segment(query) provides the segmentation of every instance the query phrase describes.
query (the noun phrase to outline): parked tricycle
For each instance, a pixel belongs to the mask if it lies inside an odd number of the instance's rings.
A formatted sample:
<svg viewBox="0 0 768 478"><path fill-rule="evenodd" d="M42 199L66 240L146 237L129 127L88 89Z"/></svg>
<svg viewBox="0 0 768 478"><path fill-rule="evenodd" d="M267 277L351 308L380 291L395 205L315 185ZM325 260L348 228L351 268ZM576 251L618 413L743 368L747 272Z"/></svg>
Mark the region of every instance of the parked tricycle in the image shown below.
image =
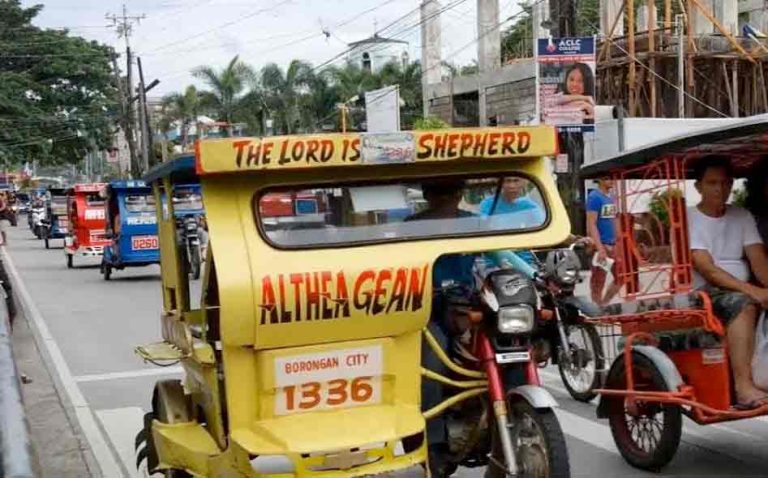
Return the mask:
<svg viewBox="0 0 768 478"><path fill-rule="evenodd" d="M46 249L50 249L50 240L55 239L65 239L68 233L69 228L69 224L67 212L67 189L59 188L50 188L47 193L46 198L46 215L43 222L46 226L42 234L45 244Z"/></svg>
<svg viewBox="0 0 768 478"><path fill-rule="evenodd" d="M74 267L74 257L101 257L105 246L110 242L106 237L106 224L105 201L101 193L106 188L106 183L84 183L75 185L67 192L67 216L69 220L69 230L65 240L64 252L68 269Z"/></svg>
<svg viewBox="0 0 768 478"><path fill-rule="evenodd" d="M533 332L556 315L542 304L533 280L486 257L484 252L557 246L569 236L570 224L547 163L557 149L555 130L544 127L467 129L380 134L345 134L204 140L198 142L196 169L173 162L161 165L146 176L163 206L158 212L164 308L161 314L163 341L136 348L143 359L163 366L179 361L186 371L185 380L162 380L155 385L151 410L137 439L140 461L147 460L149 472L189 473L195 476L358 476L429 470L433 477L448 477L460 466L488 466L488 477L569 477L568 449L553 409L557 403L541 385L531 353ZM199 173L210 237L199 308L192 306L187 265L176 229L173 195L174 185L196 181ZM278 198L311 197L323 204L322 219L296 229L294 221L272 221L262 212ZM507 177L522 181L536 214L492 213Z"/></svg>
<svg viewBox="0 0 768 478"><path fill-rule="evenodd" d="M139 267L158 264L160 260L155 198L150 187L140 180L110 182L104 190L105 201L106 233L109 243L105 246L100 270L105 280L110 280L113 270L122 270L128 267Z"/></svg>
<svg viewBox="0 0 768 478"><path fill-rule="evenodd" d="M718 161L716 169L725 179L717 193L725 201L733 183L726 185L728 169L738 177L749 177L768 152L768 119L749 119L735 124L694 133L626 152L604 161L584 167L582 172L586 178L610 178L614 180L617 199L617 276L624 287L622 302L609 307L609 315L589 320L602 331L607 353L615 355L604 385L595 391L601 395L597 416L608 419L617 447L626 461L637 468L657 471L673 459L681 439L683 415L700 425L751 418L768 414L768 403L745 404L738 401L734 389L734 376L724 321L715 312L713 297L703 288L694 288L691 243L688 222L698 203L691 179L693 172L712 161ZM752 350L750 340L743 350Z"/></svg>

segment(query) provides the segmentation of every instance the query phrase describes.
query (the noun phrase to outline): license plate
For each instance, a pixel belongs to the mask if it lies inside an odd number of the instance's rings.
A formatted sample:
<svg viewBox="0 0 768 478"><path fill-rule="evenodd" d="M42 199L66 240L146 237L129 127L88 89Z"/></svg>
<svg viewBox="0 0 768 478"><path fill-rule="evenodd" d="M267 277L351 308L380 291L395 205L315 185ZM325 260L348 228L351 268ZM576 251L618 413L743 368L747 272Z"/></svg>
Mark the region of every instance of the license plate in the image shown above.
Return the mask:
<svg viewBox="0 0 768 478"><path fill-rule="evenodd" d="M315 353L275 358L275 414L280 415L377 404L381 402L381 378L383 371L383 351L381 345L357 348L333 350Z"/></svg>
<svg viewBox="0 0 768 478"><path fill-rule="evenodd" d="M521 351L519 352L512 352L502 353L496 354L496 361L500 364L513 363L526 362L530 361L530 353L527 351Z"/></svg>
<svg viewBox="0 0 768 478"><path fill-rule="evenodd" d="M132 250L136 251L141 250L154 250L159 248L158 236L136 236L132 238Z"/></svg>

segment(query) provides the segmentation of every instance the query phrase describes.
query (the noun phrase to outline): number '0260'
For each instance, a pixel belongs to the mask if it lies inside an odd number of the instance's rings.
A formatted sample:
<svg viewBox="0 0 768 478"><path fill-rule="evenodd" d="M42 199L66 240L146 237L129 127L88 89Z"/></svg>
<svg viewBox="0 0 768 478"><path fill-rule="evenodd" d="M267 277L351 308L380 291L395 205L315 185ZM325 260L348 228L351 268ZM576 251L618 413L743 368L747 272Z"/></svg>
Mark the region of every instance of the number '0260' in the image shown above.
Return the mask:
<svg viewBox="0 0 768 478"><path fill-rule="evenodd" d="M342 406L347 403L358 404L365 403L373 397L374 390L371 381L373 377L358 377L351 380L343 379L335 379L327 382L327 387L321 382L311 382L283 387L286 403L286 411L303 410L309 410L322 405L333 407Z"/></svg>

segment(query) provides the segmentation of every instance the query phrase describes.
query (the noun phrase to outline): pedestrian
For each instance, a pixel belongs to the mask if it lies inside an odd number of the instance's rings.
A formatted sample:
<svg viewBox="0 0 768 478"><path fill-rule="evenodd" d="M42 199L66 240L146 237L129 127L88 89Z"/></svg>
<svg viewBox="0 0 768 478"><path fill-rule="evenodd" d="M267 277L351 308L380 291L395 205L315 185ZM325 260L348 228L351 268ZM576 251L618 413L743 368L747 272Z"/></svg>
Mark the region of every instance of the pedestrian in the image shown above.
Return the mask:
<svg viewBox="0 0 768 478"><path fill-rule="evenodd" d="M587 201L587 232L596 249L591 272L590 289L592 301L601 307L609 303L621 288L617 273L615 256L616 233L615 228L616 206L615 201L611 193L613 186L613 180L606 178L597 180L598 187L589 193ZM608 270L613 274L613 282L604 293Z"/></svg>
<svg viewBox="0 0 768 478"><path fill-rule="evenodd" d="M7 232L10 227L12 222L11 217L13 213L10 207L7 194L4 190L0 194L0 236L2 237L2 241L1 245L7 245Z"/></svg>

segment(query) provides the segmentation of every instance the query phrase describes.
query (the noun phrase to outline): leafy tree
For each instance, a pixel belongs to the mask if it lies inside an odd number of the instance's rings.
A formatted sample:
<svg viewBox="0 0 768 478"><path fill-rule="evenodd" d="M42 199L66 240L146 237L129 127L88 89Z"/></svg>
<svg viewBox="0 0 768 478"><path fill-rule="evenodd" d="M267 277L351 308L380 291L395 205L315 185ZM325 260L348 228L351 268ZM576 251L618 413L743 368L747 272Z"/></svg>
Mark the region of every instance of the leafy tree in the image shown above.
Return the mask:
<svg viewBox="0 0 768 478"><path fill-rule="evenodd" d="M398 62L391 62L384 66L379 74L381 86L385 86L398 85L400 97L403 103L403 107L401 113L401 127L404 129L410 129L415 119L422 114L422 97L423 93L421 79L421 66L417 61L404 66Z"/></svg>
<svg viewBox="0 0 768 478"><path fill-rule="evenodd" d="M238 101L242 99L247 85L254 78L255 74L250 66L239 60L239 56L235 56L226 67L218 71L209 66L202 66L193 70L193 75L203 81L211 89L201 93L201 100L203 104L217 115L217 119L228 123L227 132L228 136L232 134L232 125Z"/></svg>
<svg viewBox="0 0 768 478"><path fill-rule="evenodd" d="M43 8L39 5L24 9L18 0L0 1L0 75L0 130L0 155L7 164L36 159L41 164L60 164L78 162L92 149L103 149L109 146L112 137L116 91L111 68L111 58L114 53L109 47L77 37L70 36L67 31L45 30L30 24Z"/></svg>
<svg viewBox="0 0 768 478"><path fill-rule="evenodd" d="M202 106L201 96L195 87L190 85L185 89L184 93L173 93L165 96L162 101L163 113L160 126L163 132L167 132L177 121L180 125L181 139L182 150L186 151L188 144L190 127L197 122L197 118Z"/></svg>
<svg viewBox="0 0 768 478"><path fill-rule="evenodd" d="M311 83L317 84L314 78L313 69L308 63L298 60L292 60L285 72L277 64L271 63L263 67L261 71L261 85L267 98L267 102L278 121L281 131L287 134L294 133L302 126L307 126L306 122L302 125L302 117L300 109L300 99L307 91Z"/></svg>
<svg viewBox="0 0 768 478"><path fill-rule="evenodd" d="M418 130L441 129L450 127L450 125L441 119L437 117L431 116L419 118L415 120L413 129Z"/></svg>

